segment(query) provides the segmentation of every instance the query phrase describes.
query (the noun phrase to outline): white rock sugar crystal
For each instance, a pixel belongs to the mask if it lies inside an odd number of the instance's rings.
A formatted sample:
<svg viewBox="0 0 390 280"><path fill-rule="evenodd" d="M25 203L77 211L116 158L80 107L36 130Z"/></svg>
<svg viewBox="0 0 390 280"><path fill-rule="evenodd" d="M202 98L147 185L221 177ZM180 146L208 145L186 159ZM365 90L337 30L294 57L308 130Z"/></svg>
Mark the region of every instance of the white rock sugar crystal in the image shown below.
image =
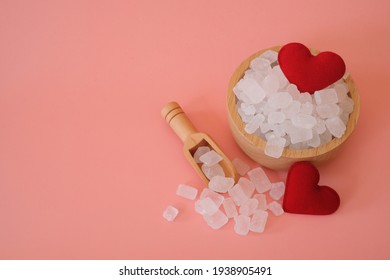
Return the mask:
<svg viewBox="0 0 390 280"><path fill-rule="evenodd" d="M268 139L264 149L264 153L269 156L276 158L280 158L284 150L284 148L286 143L286 139L281 137L273 137L270 139Z"/></svg>
<svg viewBox="0 0 390 280"><path fill-rule="evenodd" d="M179 212L178 209L172 206L168 206L164 211L163 213L163 217L168 221L173 221L177 216Z"/></svg>
<svg viewBox="0 0 390 280"><path fill-rule="evenodd" d="M200 199L208 198L212 199L215 204L218 208L220 207L224 200L224 196L213 191L208 188L204 188L201 193L200 195Z"/></svg>
<svg viewBox="0 0 390 280"><path fill-rule="evenodd" d="M249 231L250 223L250 217L249 217L245 215L239 215L234 218L235 223L234 228L234 230L235 232L240 235L247 235Z"/></svg>
<svg viewBox="0 0 390 280"><path fill-rule="evenodd" d="M187 199L193 200L196 198L198 191L197 189L191 186L184 184L179 184L176 193L177 195L183 197Z"/></svg>
<svg viewBox="0 0 390 280"><path fill-rule="evenodd" d="M241 215L245 215L248 216L252 215L257 208L258 206L258 200L254 198L252 198L247 200L240 206L239 210L239 214Z"/></svg>
<svg viewBox="0 0 390 280"><path fill-rule="evenodd" d="M217 175L217 176L212 177L210 181L209 182L208 187L212 190L219 193L226 193L234 184L234 179L232 178L221 176Z"/></svg>
<svg viewBox="0 0 390 280"><path fill-rule="evenodd" d="M268 217L268 212L263 210L256 210L253 214L253 215L250 221L249 230L255 232L260 233L264 232L265 227Z"/></svg>
<svg viewBox="0 0 390 280"><path fill-rule="evenodd" d="M245 163L245 162L238 158L236 158L232 160L232 162L237 172L240 176L244 176L249 170L250 169L249 165Z"/></svg>
<svg viewBox="0 0 390 280"><path fill-rule="evenodd" d="M199 157L208 152L211 150L208 146L200 146L195 152L193 156L196 163L201 163L201 160L200 162Z"/></svg>
<svg viewBox="0 0 390 280"><path fill-rule="evenodd" d="M223 202L223 207L225 211L227 217L230 218L234 217L238 215L236 206L232 198L226 198Z"/></svg>
<svg viewBox="0 0 390 280"><path fill-rule="evenodd" d="M228 191L229 194L234 201L237 206L239 206L246 202L245 201L249 199L248 197L243 190L240 185L236 184Z"/></svg>
<svg viewBox="0 0 390 280"><path fill-rule="evenodd" d="M214 177L218 175L224 177L225 175L224 171L222 167L222 166L217 163L217 164L210 166L205 165L207 164L202 164L201 167L201 169L205 176L210 180Z"/></svg>
<svg viewBox="0 0 390 280"><path fill-rule="evenodd" d="M222 160L224 158L212 149L211 151L207 152L199 157L199 159L200 161L208 166L212 166L216 164Z"/></svg>
<svg viewBox="0 0 390 280"><path fill-rule="evenodd" d="M263 169L260 166L249 171L248 172L249 179L253 182L258 193L263 193L271 189L271 183L268 177L265 173Z"/></svg>
<svg viewBox="0 0 390 280"><path fill-rule="evenodd" d="M215 214L218 210L219 208L210 197L205 197L207 198L200 199L195 202L195 210L202 215L208 214L206 215L211 215Z"/></svg>
<svg viewBox="0 0 390 280"><path fill-rule="evenodd" d="M220 210L218 210L215 214L211 215L206 215L208 214L203 215L203 217L206 222L210 227L214 229L218 229L225 225L228 221L229 220L227 216Z"/></svg>
<svg viewBox="0 0 390 280"><path fill-rule="evenodd" d="M264 210L264 211L268 209L268 206L266 196L265 194L256 194L252 197L258 200L258 209Z"/></svg>
<svg viewBox="0 0 390 280"><path fill-rule="evenodd" d="M256 135L262 138L267 142L274 142L267 146L266 154L271 157L278 158L283 152L284 148L295 149L306 149L312 147L318 147L327 143L334 138L340 138L345 132L345 127L349 119L349 114L353 111L354 105L353 101L349 94L349 88L345 80L349 77L348 72L338 81L324 89L316 91L313 95L306 92L300 93L296 85L289 83L281 70L277 60L277 52L267 51L250 62L250 68L245 72L244 76L237 84L233 90L237 98L237 110L243 122L246 133ZM279 137L286 140L282 149L280 145L275 145L275 140L274 136ZM284 140L277 139L278 144ZM339 120L345 125L343 126Z"/></svg>
<svg viewBox="0 0 390 280"><path fill-rule="evenodd" d="M274 199L274 200L278 200L284 195L285 189L285 184L286 183L282 182L271 183L271 188L269 192L270 197Z"/></svg>
<svg viewBox="0 0 390 280"><path fill-rule="evenodd" d="M268 208L275 216L279 216L283 214L284 212L283 208L282 207L278 202L274 201L268 204Z"/></svg>
<svg viewBox="0 0 390 280"><path fill-rule="evenodd" d="M255 186L252 181L244 177L240 177L237 183L241 188L248 198L252 197L253 194L255 190Z"/></svg>

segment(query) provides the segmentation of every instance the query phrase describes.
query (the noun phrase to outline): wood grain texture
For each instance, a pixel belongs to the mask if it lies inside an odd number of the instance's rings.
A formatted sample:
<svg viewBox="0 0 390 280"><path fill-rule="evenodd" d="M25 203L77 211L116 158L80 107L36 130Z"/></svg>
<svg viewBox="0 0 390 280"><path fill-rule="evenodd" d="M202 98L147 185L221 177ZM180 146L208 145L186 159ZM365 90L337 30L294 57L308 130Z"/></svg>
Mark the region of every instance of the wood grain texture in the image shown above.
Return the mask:
<svg viewBox="0 0 390 280"><path fill-rule="evenodd" d="M309 161L314 164L318 165L334 157L353 131L357 123L360 112L360 98L353 79L349 76L346 80L349 90L349 96L354 100L354 109L349 118L344 135L340 138L335 138L326 144L316 148L298 150L292 149L284 149L282 156L277 159L264 154L264 149L266 141L256 135L245 132L243 123L237 111L236 99L233 88L244 75L244 73L248 68L252 60L268 50L280 51L280 46L277 46L262 50L250 56L240 64L233 74L228 85L227 100L228 122L234 138L237 143L244 152L251 158L262 165L271 169L280 170L287 170L291 164L298 161ZM319 52L315 50L310 51L314 54Z"/></svg>

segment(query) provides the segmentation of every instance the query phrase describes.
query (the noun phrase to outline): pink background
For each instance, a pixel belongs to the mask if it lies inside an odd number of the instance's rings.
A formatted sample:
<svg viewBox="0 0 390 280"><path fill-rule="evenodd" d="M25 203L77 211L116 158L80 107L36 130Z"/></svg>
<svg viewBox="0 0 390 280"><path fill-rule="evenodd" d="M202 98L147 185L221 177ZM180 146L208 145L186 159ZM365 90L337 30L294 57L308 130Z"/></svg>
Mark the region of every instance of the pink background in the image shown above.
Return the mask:
<svg viewBox="0 0 390 280"><path fill-rule="evenodd" d="M160 1L31 1L1 0L0 8L0 258L9 259L390 259L390 188L386 177L389 173L390 157L388 146L390 106L389 52L390 48L389 1ZM255 166L237 147L228 128L225 104L226 89L231 75L240 62L257 50L296 41L320 50L331 50L342 56L359 89L362 105L358 127L338 157L321 168L321 183L331 186L338 191L342 200L341 208L334 214L326 217L286 214L279 218L271 217L264 233L241 236L234 233L232 221L219 231L212 230L193 209L193 202L175 196L178 183L192 184L201 190L204 185L187 163L182 153L182 144L159 115L164 103L177 99L199 130L209 133L230 158L238 157ZM162 212L170 203L180 209L180 214L172 224L162 219ZM272 180L285 179L285 173L268 171Z"/></svg>

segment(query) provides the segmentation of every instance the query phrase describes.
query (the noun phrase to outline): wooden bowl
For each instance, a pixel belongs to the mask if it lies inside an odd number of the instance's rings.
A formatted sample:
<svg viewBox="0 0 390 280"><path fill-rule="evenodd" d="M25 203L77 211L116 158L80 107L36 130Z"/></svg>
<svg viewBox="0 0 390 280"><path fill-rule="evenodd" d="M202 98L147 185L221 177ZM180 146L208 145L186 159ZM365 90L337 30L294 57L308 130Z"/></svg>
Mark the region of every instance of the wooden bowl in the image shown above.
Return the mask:
<svg viewBox="0 0 390 280"><path fill-rule="evenodd" d="M267 141L254 134L248 134L244 129L244 125L238 113L236 104L237 100L233 90L234 87L244 75L244 73L249 67L251 61L267 50L279 51L281 47L274 47L262 50L252 55L240 64L233 74L229 83L227 95L228 122L234 138L237 143L246 154L255 161L268 168L278 170L287 170L294 162L303 161L309 161L316 165L318 165L334 157L338 151L352 133L356 125L359 116L360 108L360 99L354 82L350 76L346 80L349 90L349 96L354 100L354 108L349 117L344 135L340 138L335 138L326 144L318 147L298 150L285 148L280 158L275 158L265 155L264 150ZM319 51L310 50L314 55Z"/></svg>

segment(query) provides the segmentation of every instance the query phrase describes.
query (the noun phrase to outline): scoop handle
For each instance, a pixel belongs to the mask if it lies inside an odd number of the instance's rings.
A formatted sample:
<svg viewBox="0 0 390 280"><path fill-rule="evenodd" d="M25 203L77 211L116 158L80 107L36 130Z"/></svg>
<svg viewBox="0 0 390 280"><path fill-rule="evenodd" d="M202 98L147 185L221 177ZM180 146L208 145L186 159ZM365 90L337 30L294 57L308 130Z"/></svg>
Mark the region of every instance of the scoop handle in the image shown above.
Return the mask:
<svg viewBox="0 0 390 280"><path fill-rule="evenodd" d="M184 144L187 137L192 134L197 132L197 131L187 116L178 103L173 101L166 104L163 108L161 112L162 116L178 136Z"/></svg>

